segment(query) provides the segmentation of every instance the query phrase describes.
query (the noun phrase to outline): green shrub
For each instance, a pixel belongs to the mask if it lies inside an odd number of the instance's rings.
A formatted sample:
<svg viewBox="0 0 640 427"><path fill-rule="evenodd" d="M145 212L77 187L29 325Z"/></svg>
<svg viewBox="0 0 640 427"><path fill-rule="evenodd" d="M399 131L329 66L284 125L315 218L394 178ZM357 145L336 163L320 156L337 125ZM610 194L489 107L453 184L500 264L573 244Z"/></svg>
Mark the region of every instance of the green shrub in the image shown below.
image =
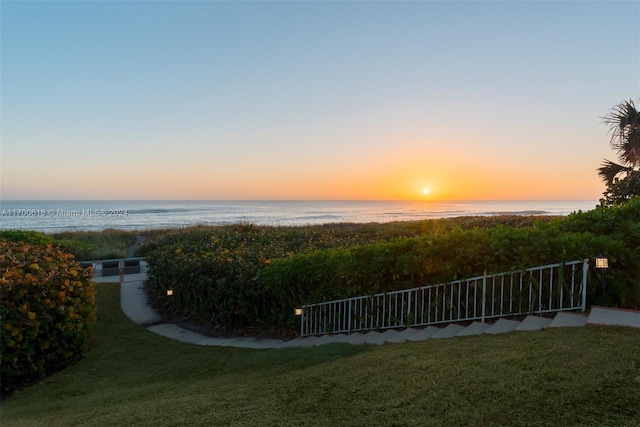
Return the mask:
<svg viewBox="0 0 640 427"><path fill-rule="evenodd" d="M4 238L5 240L18 243L19 242L37 245L45 246L50 244L54 244L61 247L63 251L74 255L77 260L91 260L95 259L95 248L88 243L82 241L69 239L60 239L50 235L34 231L24 230L0 230L0 238ZM62 235L70 235L68 232Z"/></svg>
<svg viewBox="0 0 640 427"><path fill-rule="evenodd" d="M606 305L620 306L635 309L640 309L640 195L621 205L606 207L598 207L592 211L570 214L559 226L564 231L574 231L578 230L587 231L600 236L607 236L620 242L629 250L627 256L621 257L609 252L605 247L600 253L610 258L611 267L606 274L607 292Z"/></svg>
<svg viewBox="0 0 640 427"><path fill-rule="evenodd" d="M168 237L153 251L145 258L149 265L149 284L157 299L168 312L194 320L230 327L252 325L266 325L265 318L268 318L268 298L260 280L261 269L273 257L286 255L285 247L280 240L271 240L273 235L265 229L243 227L219 229L217 233L196 232ZM174 289L174 294L169 300L166 296L166 289Z"/></svg>
<svg viewBox="0 0 640 427"><path fill-rule="evenodd" d="M305 250L320 250L338 246L350 246L382 238L381 232L395 235L399 229L374 227L367 225L344 224L314 227L260 227L248 224L234 226L187 230L181 234L172 234L156 242L149 242L147 247L155 247L147 254L149 285L158 303L168 313L200 321L228 327L255 325L268 326L273 323L274 314L280 311L263 285L261 279L262 269L274 259L285 257ZM166 291L169 287L175 291L171 298L166 298Z"/></svg>
<svg viewBox="0 0 640 427"><path fill-rule="evenodd" d="M609 207L605 207L599 206L592 210L585 212L572 213L561 221L561 229L569 231L588 231L597 234L615 236L623 239L628 242L629 246L640 247L640 195L623 204Z"/></svg>
<svg viewBox="0 0 640 427"><path fill-rule="evenodd" d="M61 240L56 240L56 244L65 252L73 254L76 260L81 261L93 260L100 259L110 259L106 257L104 258L99 257L94 246L86 242L77 240L73 240L59 239Z"/></svg>
<svg viewBox="0 0 640 427"><path fill-rule="evenodd" d="M0 315L1 352L0 357L2 388L3 394L31 381L41 378L74 363L88 351L95 322L95 285L91 280L92 268L82 269L71 255L52 245L44 246L12 242L0 239L1 296Z"/></svg>
<svg viewBox="0 0 640 427"><path fill-rule="evenodd" d="M34 231L24 230L0 230L0 239L4 239L8 241L15 242L19 242L28 243L34 245L48 245L54 243L54 239L52 236L42 233Z"/></svg>
<svg viewBox="0 0 640 427"><path fill-rule="evenodd" d="M298 305L449 282L453 280L572 260L590 258L601 252L609 253L614 262L629 259L631 253L620 241L606 236L597 236L590 233L576 233L562 232L556 227L544 224L526 228L497 227L493 229L452 230L445 234L378 243L364 246L295 255L286 259L279 259L270 264L263 274L263 283L279 301L283 308L283 316ZM611 299L622 305L626 297L612 284L616 281L611 277ZM600 296L592 293L591 301Z"/></svg>

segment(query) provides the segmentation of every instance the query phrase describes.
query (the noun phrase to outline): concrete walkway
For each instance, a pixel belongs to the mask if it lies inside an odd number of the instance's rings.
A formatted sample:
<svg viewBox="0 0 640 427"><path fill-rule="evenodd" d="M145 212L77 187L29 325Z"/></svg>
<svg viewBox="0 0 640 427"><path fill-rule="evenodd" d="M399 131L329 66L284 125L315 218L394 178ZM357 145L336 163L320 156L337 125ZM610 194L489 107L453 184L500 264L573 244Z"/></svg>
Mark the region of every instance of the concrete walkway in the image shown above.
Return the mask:
<svg viewBox="0 0 640 427"><path fill-rule="evenodd" d="M245 338L213 338L185 329L173 324L162 322L162 317L149 306L144 289L144 280L146 280L146 263L141 262L141 273L116 276L101 277L100 265L95 266L94 282L121 282L120 300L122 309L126 316L138 324L157 334L176 340L197 345L212 346L222 346L259 349L280 348L285 344L285 340Z"/></svg>
<svg viewBox="0 0 640 427"><path fill-rule="evenodd" d="M511 320L501 319L492 324L475 322L466 327L458 324L443 325L439 327L430 326L424 329L408 328L401 330L389 330L382 332L373 331L366 333L357 332L349 335L345 334L304 337L295 338L291 340L261 339L248 337L230 338L212 338L162 321L162 317L149 306L144 289L147 267L145 262L141 261L141 273L116 276L101 277L101 264L95 266L94 282L121 282L121 309L131 320L153 332L168 338L197 345L233 347L259 349L273 349L293 347L306 347L338 342L354 344L368 344L381 345L387 343L398 343L406 341L418 341L436 338L449 338L472 335L505 333L514 331L537 330L553 327L576 327L588 325L616 325L640 328L640 312L599 307L593 307L589 316L577 313L560 312L553 319L529 316L521 322Z"/></svg>

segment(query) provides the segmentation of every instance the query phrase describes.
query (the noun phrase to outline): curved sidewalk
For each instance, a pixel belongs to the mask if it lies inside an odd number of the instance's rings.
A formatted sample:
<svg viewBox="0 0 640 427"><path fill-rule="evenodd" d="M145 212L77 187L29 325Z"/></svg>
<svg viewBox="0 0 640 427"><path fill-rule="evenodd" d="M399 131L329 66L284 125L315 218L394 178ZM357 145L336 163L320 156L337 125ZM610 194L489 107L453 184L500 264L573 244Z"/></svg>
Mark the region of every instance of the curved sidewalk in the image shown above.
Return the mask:
<svg viewBox="0 0 640 427"><path fill-rule="evenodd" d="M238 338L213 338L185 329L173 324L162 322L162 317L149 306L144 289L144 282L146 278L146 273L141 273L118 276L94 277L94 282L120 282L121 286L120 297L121 307L126 316L138 324L157 334L182 342L207 346L221 346L259 349L266 349L288 347L287 341L272 339Z"/></svg>

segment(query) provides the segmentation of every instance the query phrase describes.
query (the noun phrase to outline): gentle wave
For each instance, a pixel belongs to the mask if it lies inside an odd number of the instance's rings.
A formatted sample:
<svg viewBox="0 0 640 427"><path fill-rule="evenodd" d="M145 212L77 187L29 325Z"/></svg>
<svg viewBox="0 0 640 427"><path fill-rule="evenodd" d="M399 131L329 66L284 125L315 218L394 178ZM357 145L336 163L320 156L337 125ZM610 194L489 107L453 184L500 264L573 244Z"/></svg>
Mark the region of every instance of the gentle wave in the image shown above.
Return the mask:
<svg viewBox="0 0 640 427"><path fill-rule="evenodd" d="M134 209L128 210L128 214L139 214L143 215L154 214L165 214L185 212L189 212L192 210L185 208L175 208L171 209Z"/></svg>

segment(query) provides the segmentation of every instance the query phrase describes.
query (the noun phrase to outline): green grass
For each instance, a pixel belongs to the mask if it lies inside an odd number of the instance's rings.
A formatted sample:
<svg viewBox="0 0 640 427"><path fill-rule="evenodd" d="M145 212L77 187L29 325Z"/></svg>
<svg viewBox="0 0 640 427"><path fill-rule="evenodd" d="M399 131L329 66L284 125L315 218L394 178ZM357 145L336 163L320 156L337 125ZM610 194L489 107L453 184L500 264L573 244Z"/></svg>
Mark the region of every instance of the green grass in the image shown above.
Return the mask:
<svg viewBox="0 0 640 427"><path fill-rule="evenodd" d="M482 426L587 425L640 426L640 329L613 327L570 328L493 336L471 337L380 346L327 345L313 348L262 350L202 347L171 341L132 323L119 309L119 284L98 284L99 309L95 343L89 355L78 364L10 397L0 405L2 427L28 425L65 426L180 425L199 426L223 425L262 426L325 425L374 426L473 425Z"/></svg>

